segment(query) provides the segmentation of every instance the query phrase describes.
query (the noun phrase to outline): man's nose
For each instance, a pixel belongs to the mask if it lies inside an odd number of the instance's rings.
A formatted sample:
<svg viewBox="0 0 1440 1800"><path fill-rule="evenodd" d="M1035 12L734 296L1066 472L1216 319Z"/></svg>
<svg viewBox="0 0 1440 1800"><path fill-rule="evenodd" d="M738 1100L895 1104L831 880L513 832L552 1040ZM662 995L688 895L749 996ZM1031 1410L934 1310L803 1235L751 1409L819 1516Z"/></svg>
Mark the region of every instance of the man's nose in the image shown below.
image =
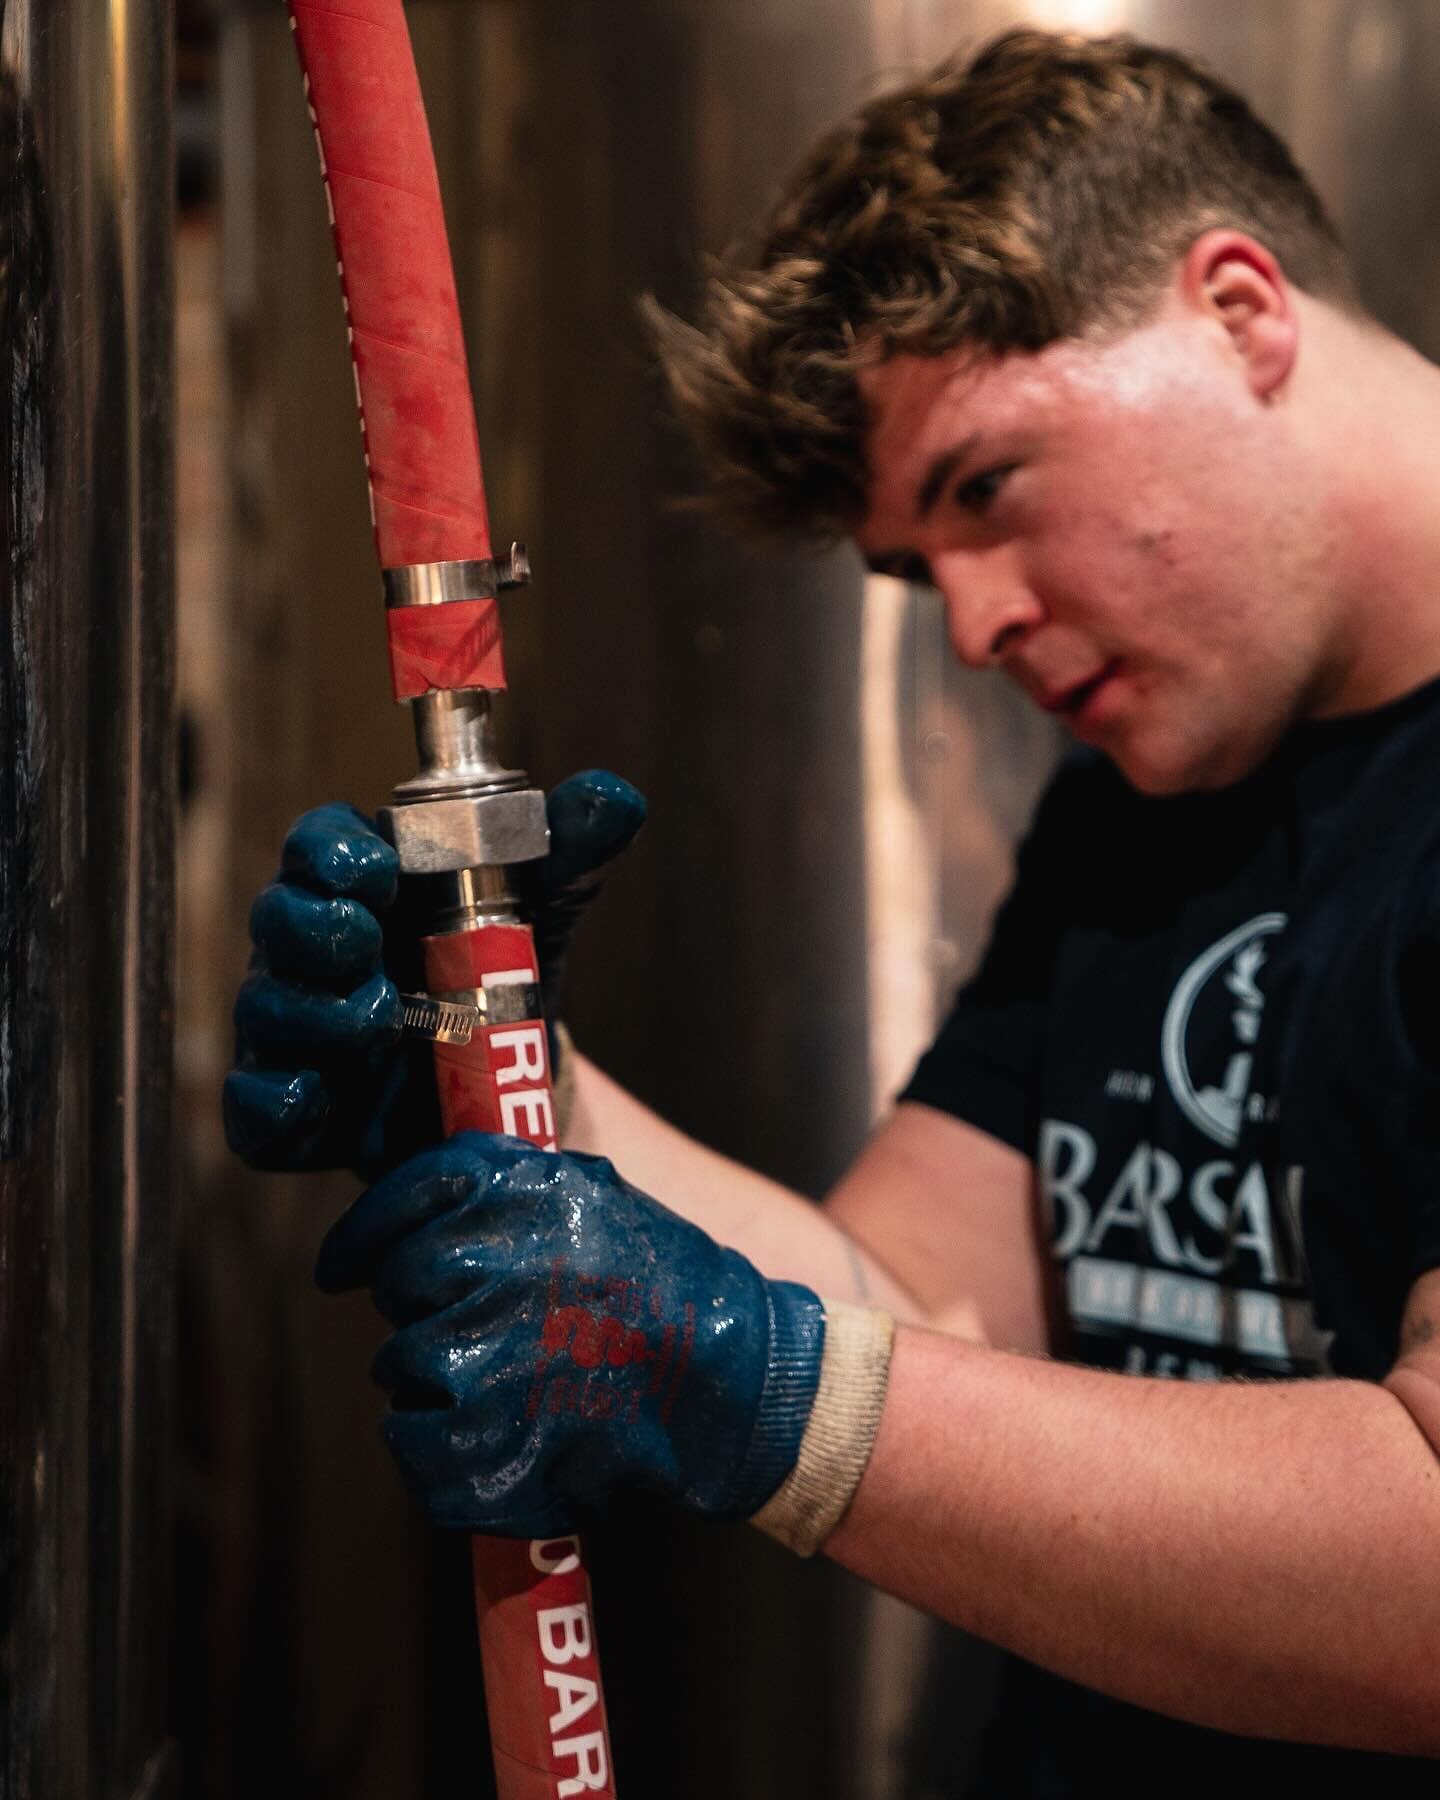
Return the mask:
<svg viewBox="0 0 1440 1800"><path fill-rule="evenodd" d="M995 664L1044 616L1042 607L1031 590L1011 546L1003 545L984 550L959 552L932 560L932 574L945 602L950 640L958 658L967 666L979 669Z"/></svg>

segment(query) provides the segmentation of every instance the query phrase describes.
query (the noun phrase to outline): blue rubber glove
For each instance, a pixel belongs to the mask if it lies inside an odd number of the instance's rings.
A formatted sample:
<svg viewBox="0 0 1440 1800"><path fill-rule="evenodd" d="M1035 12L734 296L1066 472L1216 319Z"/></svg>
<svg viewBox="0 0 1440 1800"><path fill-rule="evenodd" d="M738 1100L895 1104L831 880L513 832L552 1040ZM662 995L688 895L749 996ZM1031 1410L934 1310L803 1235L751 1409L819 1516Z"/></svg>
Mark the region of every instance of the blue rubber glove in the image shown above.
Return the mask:
<svg viewBox="0 0 1440 1800"><path fill-rule="evenodd" d="M552 1026L561 1015L560 1001L566 952L579 919L596 897L615 858L629 846L645 822L647 806L640 792L620 777L606 771L588 771L567 778L548 793L546 805L550 843L548 856L534 863L515 865L511 871L520 904L533 929L546 1019Z"/></svg>
<svg viewBox="0 0 1440 1800"><path fill-rule="evenodd" d="M311 810L295 823L285 841L279 878L259 895L250 914L255 956L236 1003L237 1061L224 1086L223 1107L227 1141L253 1167L297 1170L350 1166L370 1179L441 1137L430 1044L401 1037L399 991L423 987L418 948L419 925L396 900L399 862L393 849L355 808L334 803ZM546 801L552 846L546 859L516 871L524 907L534 927L548 1014L555 1003L566 945L580 914L600 887L607 866L633 838L645 816L639 793L615 775L592 770L561 783Z"/></svg>
<svg viewBox="0 0 1440 1800"><path fill-rule="evenodd" d="M823 1305L807 1287L765 1279L746 1259L626 1183L604 1158L543 1153L516 1139L465 1132L418 1156L363 1194L330 1232L320 1252L316 1280L330 1293L365 1286L397 1332L380 1351L373 1374L394 1395L385 1433L410 1485L438 1524L508 1536L545 1536L573 1530L578 1511L643 1489L720 1520L747 1518L765 1504L793 1467L815 1398L825 1334Z"/></svg>
<svg viewBox="0 0 1440 1800"><path fill-rule="evenodd" d="M349 1166L376 1173L439 1137L440 1125L428 1043L402 1040L399 989L385 969L383 920L393 915L399 871L397 854L363 815L348 805L331 804L312 809L295 822L285 840L279 878L256 897L249 920L255 954L235 1005L237 1060L224 1085L222 1103L227 1139L232 1149L257 1169L317 1169Z"/></svg>

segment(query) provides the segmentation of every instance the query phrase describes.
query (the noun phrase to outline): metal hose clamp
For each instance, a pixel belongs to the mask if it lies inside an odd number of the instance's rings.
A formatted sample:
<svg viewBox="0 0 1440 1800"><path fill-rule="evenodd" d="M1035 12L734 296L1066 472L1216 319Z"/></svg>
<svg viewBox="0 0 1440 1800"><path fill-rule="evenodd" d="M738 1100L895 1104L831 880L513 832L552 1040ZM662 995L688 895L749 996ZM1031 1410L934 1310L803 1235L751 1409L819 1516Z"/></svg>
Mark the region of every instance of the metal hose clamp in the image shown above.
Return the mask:
<svg viewBox="0 0 1440 1800"><path fill-rule="evenodd" d="M499 591L528 583L532 568L524 545L515 541L504 557L415 564L382 569L386 607L431 605L470 600L494 598Z"/></svg>

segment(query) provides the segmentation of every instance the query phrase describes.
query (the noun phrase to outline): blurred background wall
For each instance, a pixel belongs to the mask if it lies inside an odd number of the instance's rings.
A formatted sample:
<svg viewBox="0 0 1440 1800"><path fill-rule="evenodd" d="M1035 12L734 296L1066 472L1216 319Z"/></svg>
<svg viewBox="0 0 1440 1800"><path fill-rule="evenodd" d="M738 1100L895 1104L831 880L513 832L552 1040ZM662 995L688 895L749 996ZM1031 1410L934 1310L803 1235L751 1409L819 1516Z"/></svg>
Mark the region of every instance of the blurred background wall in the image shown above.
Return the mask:
<svg viewBox="0 0 1440 1800"><path fill-rule="evenodd" d="M403 1798L489 1790L463 1549L422 1528L380 1446L366 1364L382 1333L364 1301L324 1301L309 1284L315 1244L354 1186L248 1175L224 1154L216 1109L249 906L298 810L337 795L373 808L414 764L406 718L391 705L330 237L281 5L180 0L178 19L178 712L169 699L169 8L158 0L0 0L8 218L30 232L5 262L14 396L45 395L0 441L10 509L0 980L3 1099L4 1656L7 1796L277 1793ZM704 257L746 225L821 124L930 57L1018 21L1135 31L1205 54L1286 132L1339 215L1378 315L1435 355L1440 13L1408 0L417 0L409 8L447 199L497 530L529 541L538 579L505 605L513 689L502 721L508 753L545 783L586 764L616 767L649 792L653 820L577 944L568 1013L585 1048L685 1129L817 1197L846 1165L976 956L1019 829L1057 749L1049 728L993 682L950 667L936 602L862 573L853 557L755 557L673 507L693 476L664 412L634 309L642 291L686 310ZM766 1543L643 1517L596 1540L597 1596L623 1793L918 1800L959 1794L993 1673L989 1653ZM167 1073L172 722L178 720L180 800L174 1110Z"/></svg>

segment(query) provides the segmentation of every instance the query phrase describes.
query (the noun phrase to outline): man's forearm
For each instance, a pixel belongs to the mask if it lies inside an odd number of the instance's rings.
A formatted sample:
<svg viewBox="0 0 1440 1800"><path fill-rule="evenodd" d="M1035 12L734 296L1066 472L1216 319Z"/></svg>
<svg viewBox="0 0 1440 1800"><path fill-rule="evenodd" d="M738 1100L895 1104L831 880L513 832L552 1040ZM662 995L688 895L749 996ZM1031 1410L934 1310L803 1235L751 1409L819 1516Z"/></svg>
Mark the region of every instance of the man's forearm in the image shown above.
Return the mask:
<svg viewBox="0 0 1440 1800"><path fill-rule="evenodd" d="M907 1329L898 1340L882 1424L868 1471L827 1551L852 1571L1046 1667L1117 1696L1206 1725L1259 1735L1440 1755L1440 1464L1406 1407L1386 1389L1352 1381L1182 1384L1098 1372L984 1350L932 1333Z"/></svg>
<svg viewBox="0 0 1440 1800"><path fill-rule="evenodd" d="M916 1299L816 1206L773 1181L694 1141L658 1116L578 1053L574 1108L565 1139L565 1148L607 1155L637 1187L662 1198L667 1206L698 1224L719 1241L740 1250L770 1278L801 1281L825 1297L880 1307L901 1321L923 1322L925 1312Z"/></svg>

